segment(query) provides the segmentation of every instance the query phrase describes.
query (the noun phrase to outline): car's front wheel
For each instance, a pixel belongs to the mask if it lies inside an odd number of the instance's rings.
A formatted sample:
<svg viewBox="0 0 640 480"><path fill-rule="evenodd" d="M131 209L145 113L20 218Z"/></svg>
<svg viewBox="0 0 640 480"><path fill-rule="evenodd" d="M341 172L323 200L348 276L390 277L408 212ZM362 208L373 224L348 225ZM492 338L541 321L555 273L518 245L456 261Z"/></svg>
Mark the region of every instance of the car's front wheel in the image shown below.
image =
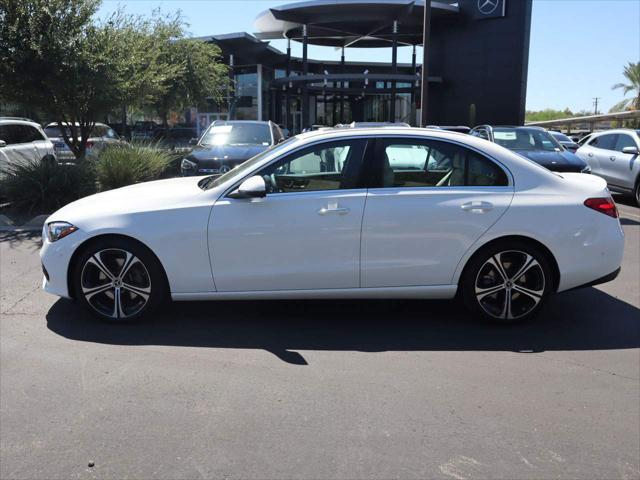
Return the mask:
<svg viewBox="0 0 640 480"><path fill-rule="evenodd" d="M467 307L474 313L488 320L510 323L525 321L536 315L547 300L553 290L554 279L551 267L545 253L525 242L502 242L483 249L474 256L463 273L461 287L463 298Z"/></svg>
<svg viewBox="0 0 640 480"><path fill-rule="evenodd" d="M105 320L116 322L131 321L150 314L166 298L167 292L166 283L163 270L155 256L144 247L133 241L122 238L99 239L83 251L75 264L74 275L74 286L76 297L90 312Z"/></svg>

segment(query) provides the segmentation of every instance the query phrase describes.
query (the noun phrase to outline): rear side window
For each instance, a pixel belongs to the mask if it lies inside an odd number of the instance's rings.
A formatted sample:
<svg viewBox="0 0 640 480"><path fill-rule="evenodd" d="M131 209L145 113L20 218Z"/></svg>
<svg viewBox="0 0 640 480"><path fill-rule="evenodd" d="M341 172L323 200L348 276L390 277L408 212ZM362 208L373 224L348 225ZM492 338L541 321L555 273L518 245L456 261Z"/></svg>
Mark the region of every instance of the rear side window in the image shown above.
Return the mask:
<svg viewBox="0 0 640 480"><path fill-rule="evenodd" d="M381 139L377 149L377 162L381 171L378 182L383 188L447 187L456 186L508 186L508 178L505 172L497 164L478 153L465 147L451 143L432 140L403 139Z"/></svg>
<svg viewBox="0 0 640 480"><path fill-rule="evenodd" d="M472 132L472 135L481 138L488 140L489 138L487 131L484 129L479 129Z"/></svg>
<svg viewBox="0 0 640 480"><path fill-rule="evenodd" d="M604 134L606 135L601 135L594 138L590 141L588 145L594 147L602 149L610 150L614 150L617 140L618 134Z"/></svg>
<svg viewBox="0 0 640 480"><path fill-rule="evenodd" d="M44 139L41 133L35 128L29 125L17 124L12 124L8 125L0 125L0 139L5 141L7 145L30 143L36 141L42 140Z"/></svg>

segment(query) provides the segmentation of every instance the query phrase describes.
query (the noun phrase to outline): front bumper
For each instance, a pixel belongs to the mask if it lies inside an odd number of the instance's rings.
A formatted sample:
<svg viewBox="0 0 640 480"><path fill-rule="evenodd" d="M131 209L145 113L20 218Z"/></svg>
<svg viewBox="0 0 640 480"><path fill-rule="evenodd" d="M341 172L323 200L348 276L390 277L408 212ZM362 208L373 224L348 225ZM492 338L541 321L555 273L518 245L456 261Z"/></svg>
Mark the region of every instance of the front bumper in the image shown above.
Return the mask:
<svg viewBox="0 0 640 480"><path fill-rule="evenodd" d="M69 266L74 253L81 244L90 237L80 229L70 235L52 243L43 234L42 245L40 255L43 271L43 280L42 287L45 292L65 298L71 298L68 285Z"/></svg>

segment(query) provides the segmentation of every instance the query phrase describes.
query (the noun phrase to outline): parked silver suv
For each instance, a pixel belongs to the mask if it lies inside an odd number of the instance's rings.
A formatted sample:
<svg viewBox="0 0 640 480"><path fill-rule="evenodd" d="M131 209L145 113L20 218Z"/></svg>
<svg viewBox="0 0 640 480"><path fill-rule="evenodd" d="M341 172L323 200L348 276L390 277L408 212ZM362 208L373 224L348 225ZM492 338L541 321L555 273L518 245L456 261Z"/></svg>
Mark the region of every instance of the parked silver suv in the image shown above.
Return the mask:
<svg viewBox="0 0 640 480"><path fill-rule="evenodd" d="M610 190L626 194L633 194L638 205L640 206L640 130L624 129L616 129L593 134L589 138L575 153L592 167L592 173L604 178L607 182Z"/></svg>
<svg viewBox="0 0 640 480"><path fill-rule="evenodd" d="M7 165L23 161L30 161L39 160L56 162L56 159L53 143L47 138L43 130L39 124L31 120L25 118L9 117L0 117L0 171L4 169Z"/></svg>
<svg viewBox="0 0 640 480"><path fill-rule="evenodd" d="M118 135L112 128L105 124L101 123L96 123L87 142L86 151L87 158L97 158L98 154L108 145L123 143ZM69 147L65 142L59 126L55 121L45 126L44 132L54 144L57 158L60 162L75 163L75 156ZM72 136L71 128L66 124L62 125L65 127L68 138Z"/></svg>

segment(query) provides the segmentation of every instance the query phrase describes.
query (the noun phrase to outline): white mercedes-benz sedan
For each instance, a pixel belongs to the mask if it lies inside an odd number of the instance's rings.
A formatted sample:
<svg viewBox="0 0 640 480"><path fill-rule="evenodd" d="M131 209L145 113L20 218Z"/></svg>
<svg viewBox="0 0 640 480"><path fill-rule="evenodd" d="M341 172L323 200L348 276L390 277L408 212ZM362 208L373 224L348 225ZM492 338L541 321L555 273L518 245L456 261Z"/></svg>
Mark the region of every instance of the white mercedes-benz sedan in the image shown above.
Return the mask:
<svg viewBox="0 0 640 480"><path fill-rule="evenodd" d="M165 300L393 298L451 299L458 295L476 316L510 323L534 316L553 293L612 280L620 269L624 240L615 205L603 180L590 174L554 173L496 144L460 133L412 128L325 130L300 135L268 149L221 177L190 177L143 183L94 195L67 205L49 217L44 228L41 255L44 273L43 289L53 294L74 299L101 318L118 321L131 320L150 313Z"/></svg>

